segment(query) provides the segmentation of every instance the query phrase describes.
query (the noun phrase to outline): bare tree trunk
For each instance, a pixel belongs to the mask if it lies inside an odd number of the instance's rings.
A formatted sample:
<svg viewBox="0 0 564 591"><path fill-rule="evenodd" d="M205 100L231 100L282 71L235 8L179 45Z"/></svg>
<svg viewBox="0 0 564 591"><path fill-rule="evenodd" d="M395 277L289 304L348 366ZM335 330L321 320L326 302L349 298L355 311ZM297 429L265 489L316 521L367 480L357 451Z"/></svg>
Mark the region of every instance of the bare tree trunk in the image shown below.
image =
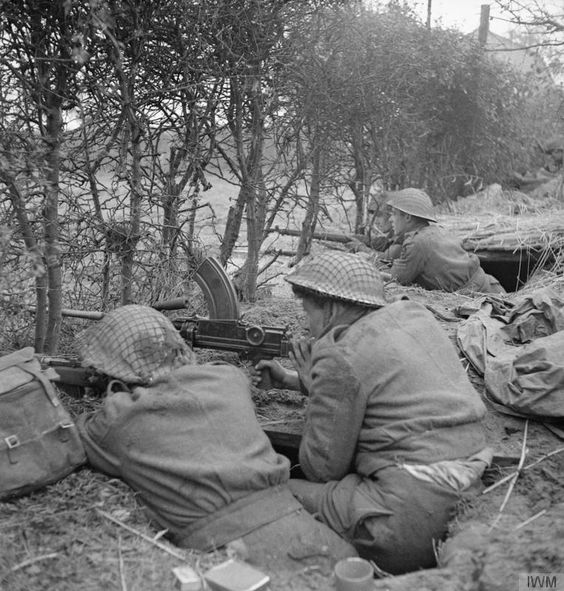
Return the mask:
<svg viewBox="0 0 564 591"><path fill-rule="evenodd" d="M355 233L360 234L364 233L365 227L365 210L369 194L371 182L369 166L366 161L367 157L363 151L362 130L362 126L359 124L354 126L352 133L352 142L353 157L355 172L355 177L349 185L354 195L356 207L355 224Z"/></svg>
<svg viewBox="0 0 564 591"><path fill-rule="evenodd" d="M220 249L220 262L224 267L231 256L239 235L243 216L246 204L248 200L248 187L242 184L239 191L235 204L229 208L223 240Z"/></svg>
<svg viewBox="0 0 564 591"><path fill-rule="evenodd" d="M8 188L9 193L9 197L15 212L19 228L28 251L36 256L38 260L43 260L43 255L35 237L25 209L25 199L14 179L4 174L0 173L0 177ZM40 353L44 352L47 320L47 302L48 284L46 274L43 273L35 277L36 308L35 319L35 328L34 347L36 352Z"/></svg>
<svg viewBox="0 0 564 591"><path fill-rule="evenodd" d="M59 242L59 221L58 217L60 150L60 137L62 130L61 98L50 92L49 110L47 117L47 134L50 139L50 149L47 156L47 162L48 166L47 175L48 180L44 210L45 246L45 256L49 289L48 294L48 304L49 310L45 348L47 354L55 354L57 351L62 323L62 279Z"/></svg>
<svg viewBox="0 0 564 591"><path fill-rule="evenodd" d="M176 246L176 238L178 231L178 217L179 197L175 190L174 183L170 178L166 188L166 194L163 199L163 217L162 240L162 251L160 254L161 259L164 261L174 258ZM170 176L173 176L171 171Z"/></svg>
<svg viewBox="0 0 564 591"><path fill-rule="evenodd" d="M101 271L102 281L101 294L102 306L102 310L106 310L108 306L110 297L111 254L107 244L103 254L103 262Z"/></svg>
<svg viewBox="0 0 564 591"><path fill-rule="evenodd" d="M244 294L246 301L252 302L256 300L256 293L258 278L259 259L260 249L263 242L267 204L267 194L263 176L262 166L259 163L255 174L256 186L254 193L247 203L247 233L248 253L246 263L246 278Z"/></svg>
<svg viewBox="0 0 564 591"><path fill-rule="evenodd" d="M133 112L130 117L129 123L131 131L131 148L132 156L130 184L130 221L126 231L127 233L124 242L124 248L122 256L122 286L121 301L123 305L127 304L132 302L132 286L133 270L136 250L140 235L141 203L142 197L141 190L141 151L140 140L141 134L140 127Z"/></svg>
<svg viewBox="0 0 564 591"><path fill-rule="evenodd" d="M47 354L56 354L59 342L62 319L62 283L61 260L59 242L59 197L60 151L63 126L62 111L63 100L67 90L67 83L70 72L67 66L69 58L68 47L61 39L58 45L58 52L55 56L50 55L49 35L45 34L45 21L39 7L31 15L31 33L38 84L37 102L39 127L46 147L46 186L44 192L43 217L43 229L44 233L48 312L44 349ZM64 12L60 5L55 5L52 12L58 27L57 33L63 40L67 31ZM43 329L38 327L36 334L40 334ZM36 338L36 343L40 344L41 339ZM42 322L41 316L36 320Z"/></svg>
<svg viewBox="0 0 564 591"><path fill-rule="evenodd" d="M120 84L120 90L123 110L126 122L125 133L122 143L122 164L126 166L127 153L131 150L131 164L129 168L130 208L129 222L123 226L121 249L121 305L132 303L132 286L133 270L137 245L140 238L140 231L142 188L141 180L142 176L141 164L142 150L141 144L142 130L135 107L135 87L137 68L133 66L127 70L124 66L122 55L122 48L124 44L119 42L112 31L105 30L112 47L113 65ZM129 56L134 62L142 50L142 39L137 39L125 46Z"/></svg>
<svg viewBox="0 0 564 591"><path fill-rule="evenodd" d="M262 162L264 150L264 108L261 87L261 76L259 72L250 85L251 99L251 146L247 163L246 175L249 185L248 199L246 208L247 214L247 235L248 253L246 263L246 276L244 296L248 301L255 301L256 294L260 248L263 240L266 211L266 202L267 196L264 181Z"/></svg>
<svg viewBox="0 0 564 591"><path fill-rule="evenodd" d="M162 260L171 261L175 257L179 232L179 211L181 204L181 194L188 183L189 179L193 176L195 167L193 162L188 165L178 182L175 180L180 173L180 166L187 161L188 155L188 150L184 147L178 149L170 147L169 166L165 188L165 194L162 201L163 211L162 243L163 249L161 256ZM195 216L196 208L195 206L190 209L190 214ZM190 138L197 143L198 138ZM186 135L187 137L189 132L187 129ZM184 141L188 141L188 136Z"/></svg>
<svg viewBox="0 0 564 591"><path fill-rule="evenodd" d="M299 262L310 250L319 212L321 176L321 155L322 149L316 137L312 158L312 168L310 190L305 216L302 225L302 231L297 249L295 263Z"/></svg>
<svg viewBox="0 0 564 591"><path fill-rule="evenodd" d="M254 191L247 202L247 240L248 248L247 257L244 265L245 273L243 278L244 282L243 297L245 301L254 302L256 298L256 290L259 259L259 252L261 240L257 236L258 227L257 215L258 205L257 203L258 197Z"/></svg>

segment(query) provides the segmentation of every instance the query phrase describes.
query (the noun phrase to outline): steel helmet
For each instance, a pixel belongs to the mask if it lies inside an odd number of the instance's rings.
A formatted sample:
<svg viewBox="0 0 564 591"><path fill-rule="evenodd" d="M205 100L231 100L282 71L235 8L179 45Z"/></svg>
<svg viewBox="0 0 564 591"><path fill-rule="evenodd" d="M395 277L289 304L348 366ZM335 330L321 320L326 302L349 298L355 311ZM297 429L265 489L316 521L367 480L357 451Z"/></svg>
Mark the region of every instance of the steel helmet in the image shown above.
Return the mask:
<svg viewBox="0 0 564 591"><path fill-rule="evenodd" d="M373 308L378 308L386 304L384 293L384 288L380 273L375 266L363 257L357 254L335 251L328 251L315 256L306 258L295 270L285 277L286 281L309 291L334 299L353 303Z"/></svg>
<svg viewBox="0 0 564 591"><path fill-rule="evenodd" d="M157 378L169 373L178 366L195 362L195 355L168 318L161 313L147 306L131 304L119 307L104 315L102 319L77 335L76 344L83 366L92 367L109 376L130 384L150 384Z"/></svg>
<svg viewBox="0 0 564 591"><path fill-rule="evenodd" d="M386 204L405 213L434 222L437 222L433 209L433 204L429 196L422 190L415 188L408 188L397 191L386 192L385 197Z"/></svg>

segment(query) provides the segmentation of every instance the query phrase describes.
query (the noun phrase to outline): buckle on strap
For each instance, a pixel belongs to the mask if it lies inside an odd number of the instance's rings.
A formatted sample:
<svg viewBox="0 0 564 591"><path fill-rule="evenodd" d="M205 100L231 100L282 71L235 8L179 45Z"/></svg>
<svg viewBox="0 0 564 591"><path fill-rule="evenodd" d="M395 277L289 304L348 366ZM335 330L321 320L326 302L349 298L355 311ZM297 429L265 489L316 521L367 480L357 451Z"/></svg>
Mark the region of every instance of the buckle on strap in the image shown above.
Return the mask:
<svg viewBox="0 0 564 591"><path fill-rule="evenodd" d="M4 438L6 444L8 455L9 460L11 464L15 464L18 460L14 457L13 450L19 447L21 444L18 437L14 434Z"/></svg>
<svg viewBox="0 0 564 591"><path fill-rule="evenodd" d="M69 441L70 437L70 433L69 429L71 429L74 427L74 423L70 422L63 422L58 424L58 430L59 438L61 442L65 442Z"/></svg>

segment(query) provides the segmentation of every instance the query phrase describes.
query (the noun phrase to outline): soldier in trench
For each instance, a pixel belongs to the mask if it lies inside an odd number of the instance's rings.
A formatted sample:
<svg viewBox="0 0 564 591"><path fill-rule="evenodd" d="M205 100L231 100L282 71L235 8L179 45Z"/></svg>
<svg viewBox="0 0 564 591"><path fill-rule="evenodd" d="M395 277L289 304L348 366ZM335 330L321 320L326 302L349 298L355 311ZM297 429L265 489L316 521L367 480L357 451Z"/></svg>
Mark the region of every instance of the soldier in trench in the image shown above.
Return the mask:
<svg viewBox="0 0 564 591"><path fill-rule="evenodd" d="M394 251L390 270L383 273L384 280L394 280L403 285L414 284L429 290L439 290L469 294L477 293L504 294L505 290L496 278L484 272L476 255L465 250L458 240L436 225L437 220L434 213L431 198L423 191L413 187L385 193L385 202L390 209L391 223L396 237L401 237Z"/></svg>
<svg viewBox="0 0 564 591"><path fill-rule="evenodd" d="M257 373L268 367L275 387L301 390L308 398L305 425L299 448L299 463L305 479L290 479L290 489L309 511L356 547L360 556L374 561L382 569L394 575L435 565L434 545L443 538L460 499L476 494L480 489L481 475L491 460L491 450L487 448L482 423L485 407L470 382L449 339L427 308L406 299L387 304L380 272L364 257L349 253L330 251L306 260L286 277L308 317L311 340L296 342L292 359L296 370L288 370L275 360L262 360L256 366ZM259 383L259 373L253 379Z"/></svg>
<svg viewBox="0 0 564 591"><path fill-rule="evenodd" d="M398 257L401 251L402 235L394 233L389 209L383 202L382 196L383 192L379 191L376 195L373 195L368 206L368 236L351 235L346 247L348 252L366 255L378 268L383 269L390 266L393 260Z"/></svg>

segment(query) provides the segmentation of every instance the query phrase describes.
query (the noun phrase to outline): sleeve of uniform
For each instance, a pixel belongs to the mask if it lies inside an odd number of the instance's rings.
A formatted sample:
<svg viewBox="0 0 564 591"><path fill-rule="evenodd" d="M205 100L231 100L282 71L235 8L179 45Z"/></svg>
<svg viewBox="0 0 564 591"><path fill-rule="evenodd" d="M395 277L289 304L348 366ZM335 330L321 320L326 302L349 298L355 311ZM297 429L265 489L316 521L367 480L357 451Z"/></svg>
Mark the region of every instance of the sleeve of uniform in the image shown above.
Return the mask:
<svg viewBox="0 0 564 591"><path fill-rule="evenodd" d="M424 250L417 244L413 237L406 237L402 246L400 256L395 259L390 270L391 275L401 284L405 285L414 282L421 272L423 268L424 258Z"/></svg>
<svg viewBox="0 0 564 591"><path fill-rule="evenodd" d="M359 394L360 385L349 364L334 348L329 347L314 355L311 373L312 377L304 431L301 442L299 456L301 468L309 481L324 482L340 479L350 472L352 468L357 442L364 416L365 402Z"/></svg>
<svg viewBox="0 0 564 591"><path fill-rule="evenodd" d="M112 452L111 445L111 433L114 422L111 410L107 408L108 404L108 399L107 397L102 408L92 413L88 413L80 416L77 421L77 425L88 460L92 467L111 476L117 477L121 475L119 458Z"/></svg>

